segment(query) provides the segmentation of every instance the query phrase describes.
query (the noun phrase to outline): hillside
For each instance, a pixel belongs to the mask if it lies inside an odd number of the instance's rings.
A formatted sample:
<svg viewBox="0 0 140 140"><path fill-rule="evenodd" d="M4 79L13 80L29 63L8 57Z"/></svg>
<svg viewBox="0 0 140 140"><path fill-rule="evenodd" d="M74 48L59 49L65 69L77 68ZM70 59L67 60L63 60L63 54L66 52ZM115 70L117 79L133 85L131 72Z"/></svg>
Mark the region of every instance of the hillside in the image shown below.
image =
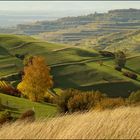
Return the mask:
<svg viewBox="0 0 140 140"><path fill-rule="evenodd" d="M5 110L8 110L12 113L12 117L13 116L19 117L21 113L22 113L30 109L31 109L35 108L34 109L36 113L36 117L39 118L47 117L51 116L55 116L57 114L57 110L55 105L44 103L42 103L32 102L27 99L15 97L8 95L7 95L0 93L0 97L1 103L5 106ZM1 114L4 110L0 110L0 112Z"/></svg>
<svg viewBox="0 0 140 140"><path fill-rule="evenodd" d="M100 90L105 93L112 97L121 96L126 97L133 91L139 89L140 85L139 80L140 76L138 73L138 80L133 80L124 76L121 72L116 71L114 68L114 62L113 58L109 58L101 56L98 52L88 48L82 48L59 44L46 42L45 41L22 35L0 35L0 43L1 53L0 58L1 56L0 63L0 76L7 79L10 83L17 83L19 79L16 75L16 73L23 69L23 60L17 56L25 55L29 54L36 55L41 55L45 57L47 62L51 68L51 73L53 77L54 81L54 88L63 88L61 89L70 88L75 88L85 90ZM99 63L101 61L103 61L103 65L101 67ZM130 65L128 60L128 66Z"/></svg>
<svg viewBox="0 0 140 140"><path fill-rule="evenodd" d="M31 123L27 123L15 122L14 124L3 126L1 130L0 131L0 138L5 139L13 138L14 139L139 139L140 137L139 129L140 127L140 108L138 107L122 107L124 108L119 108L114 110L110 110L100 111L95 110L91 112L86 113L69 115L58 117L52 119L40 121L38 121Z"/></svg>
<svg viewBox="0 0 140 140"><path fill-rule="evenodd" d="M64 44L68 44L73 46L93 48L96 50L104 50L102 49L113 51L117 49L123 49L128 50L129 48L129 51L135 53L140 50L138 48L138 43L139 43L138 39L140 32L139 30L140 26L140 10L136 9L119 9L117 10L111 10L106 13L97 13L97 12L87 15L80 16L76 17L66 17L62 18L52 21L41 21L35 22L31 24L21 24L17 26L16 32L14 31L15 35L16 33L18 34L33 35L33 36L50 42L54 42Z"/></svg>
<svg viewBox="0 0 140 140"><path fill-rule="evenodd" d="M43 32L57 31L61 29L65 29L78 27L78 26L82 25L86 25L90 23L102 22L102 23L109 20L110 24L109 26L113 26L113 24L111 24L111 22L116 22L117 27L118 26L122 24L124 26L125 23L128 26L132 26L133 22L135 21L135 26L138 25L139 25L140 15L140 10L134 9L122 9L120 10L112 10L107 12L109 13L99 13L95 12L94 14L85 15L76 17L66 17L53 21L42 21L31 24L21 24L17 26L17 29L22 31L23 33L28 34L37 34ZM106 25L105 23L104 25Z"/></svg>
<svg viewBox="0 0 140 140"><path fill-rule="evenodd" d="M130 40L130 45L126 44L127 42L127 38L129 41L131 37L135 34L137 35L137 32L139 32L140 22L140 10L136 9L121 9L119 10L113 10L109 11L106 13L98 13L96 12L92 14L75 17L66 17L53 21L44 21L36 22L32 24L22 24L17 26L17 31L20 31L21 34L33 35L45 40L58 43L68 44L80 47L86 47L93 48L97 50L107 49L108 50L115 50L116 48L120 49L121 48L130 48L130 50L136 52L135 49L131 48L133 44ZM137 44L134 44L134 47L137 47Z"/></svg>

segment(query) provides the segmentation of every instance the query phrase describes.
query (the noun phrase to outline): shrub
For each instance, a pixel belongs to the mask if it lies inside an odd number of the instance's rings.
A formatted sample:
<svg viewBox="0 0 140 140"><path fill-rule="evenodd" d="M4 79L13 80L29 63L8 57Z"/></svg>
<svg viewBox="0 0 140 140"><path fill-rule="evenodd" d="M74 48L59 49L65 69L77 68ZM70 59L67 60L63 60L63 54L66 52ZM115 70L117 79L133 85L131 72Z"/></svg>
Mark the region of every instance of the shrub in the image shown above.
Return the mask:
<svg viewBox="0 0 140 140"><path fill-rule="evenodd" d="M105 57L114 57L115 56L114 53L107 51L99 51L100 54Z"/></svg>
<svg viewBox="0 0 140 140"><path fill-rule="evenodd" d="M11 116L11 112L6 110L0 115L0 124L5 124L3 123L9 122L13 120L13 117Z"/></svg>
<svg viewBox="0 0 140 140"><path fill-rule="evenodd" d="M115 66L115 70L120 71L123 69L119 66Z"/></svg>
<svg viewBox="0 0 140 140"><path fill-rule="evenodd" d="M64 91L63 92L58 98L56 102L59 108L60 112L64 112L63 113L67 112L71 112L82 111L89 110L95 106L97 102L99 102L103 97L104 99L104 95L102 94L98 91L94 92L95 91L91 92L84 92L77 90L73 89L69 89Z"/></svg>
<svg viewBox="0 0 140 140"><path fill-rule="evenodd" d="M132 92L128 98L128 102L131 103L136 103L140 102L140 90L139 90L135 92Z"/></svg>
<svg viewBox="0 0 140 140"><path fill-rule="evenodd" d="M117 66L124 67L126 63L126 56L124 52L122 51L117 51L115 54L115 62Z"/></svg>
<svg viewBox="0 0 140 140"><path fill-rule="evenodd" d="M18 59L24 60L25 56L24 54L15 54L15 57L20 58Z"/></svg>
<svg viewBox="0 0 140 140"><path fill-rule="evenodd" d="M30 121L31 122L35 120L35 112L32 110L28 110L24 112L24 114L23 112L19 118L19 120L23 120Z"/></svg>
<svg viewBox="0 0 140 140"><path fill-rule="evenodd" d="M44 97L44 101L50 103L55 103L55 97L52 96L52 95L48 95Z"/></svg>
<svg viewBox="0 0 140 140"><path fill-rule="evenodd" d="M125 100L122 98L105 98L103 99L99 102L97 103L96 108L99 109L103 110L106 109L112 109L122 106L126 105L125 104Z"/></svg>
<svg viewBox="0 0 140 140"><path fill-rule="evenodd" d="M135 73L127 72L123 72L123 76L124 75L132 79L136 79L135 80L137 79L137 75Z"/></svg>

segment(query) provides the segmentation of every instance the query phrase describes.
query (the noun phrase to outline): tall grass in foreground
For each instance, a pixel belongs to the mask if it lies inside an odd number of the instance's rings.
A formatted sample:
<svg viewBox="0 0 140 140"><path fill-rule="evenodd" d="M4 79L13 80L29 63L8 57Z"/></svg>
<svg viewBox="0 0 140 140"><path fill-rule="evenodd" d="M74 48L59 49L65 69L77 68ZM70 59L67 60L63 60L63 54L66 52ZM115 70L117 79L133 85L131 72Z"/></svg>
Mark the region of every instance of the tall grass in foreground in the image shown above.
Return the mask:
<svg viewBox="0 0 140 140"><path fill-rule="evenodd" d="M125 107L116 109L112 110L98 111L97 110L82 114L75 114L58 117L47 120L40 120L33 123L26 123L16 122L10 125L7 124L0 129L0 138L3 139L13 138L14 139L29 139L33 138L40 139L124 139L122 138L129 139L140 139L140 107Z"/></svg>

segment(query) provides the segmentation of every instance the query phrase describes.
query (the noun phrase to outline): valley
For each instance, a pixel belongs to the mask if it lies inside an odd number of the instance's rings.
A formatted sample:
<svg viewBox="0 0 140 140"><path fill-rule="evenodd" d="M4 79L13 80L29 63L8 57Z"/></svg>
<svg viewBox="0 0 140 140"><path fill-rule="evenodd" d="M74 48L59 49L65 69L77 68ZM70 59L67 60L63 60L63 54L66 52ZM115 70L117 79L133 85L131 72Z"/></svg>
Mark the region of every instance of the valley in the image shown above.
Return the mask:
<svg viewBox="0 0 140 140"><path fill-rule="evenodd" d="M15 35L0 35L0 39L3 43L0 43L1 49L3 53L1 53L0 66L0 73L1 77L8 77L16 74L23 69L23 61L15 55L25 55L29 54L34 55L41 55L45 57L48 64L51 68L51 74L54 80L54 88L63 88L61 89L70 88L74 88L84 90L99 90L113 97L121 96L126 97L133 91L139 89L140 84L139 81L133 80L124 76L121 72L114 70L115 64L114 58L104 57L99 52L94 50L90 48L82 48L73 46L69 47L69 45L65 45L61 44L51 43L30 37L22 35L23 36ZM126 67L131 71L136 72L139 76L139 72L136 66L138 65L133 62L138 60L140 58L138 57L128 59ZM8 78L12 84L17 83L18 77L16 80ZM99 62L102 61L103 65L101 67ZM134 69L130 68L135 65ZM128 89L127 85L131 85ZM116 87L120 87L119 89Z"/></svg>
<svg viewBox="0 0 140 140"><path fill-rule="evenodd" d="M132 9L125 10L113 10L106 13L96 13L88 15L75 17L68 17L62 18L52 21L42 21L34 22L34 24L19 24L12 33L8 28L5 33L1 32L0 37L0 80L7 82L16 88L21 80L20 73L24 67L24 58L29 55L34 56L43 56L47 64L51 69L50 73L53 79L53 85L52 92L48 93L52 96L59 95L61 91L68 89L77 89L83 91L99 91L111 98L118 97L127 98L131 93L140 89L140 70L139 66L140 54L140 29L139 31L140 23L140 10ZM57 111L55 104L48 104L44 105L44 103L31 103L23 99L19 99L21 103L18 111L19 115L22 111L27 109L27 107L21 104L27 103L30 108L34 106L37 113L37 117L40 117L39 112L40 108L42 108L41 112L47 110L49 111L41 116L46 116L49 114L54 115ZM115 54L117 51L121 51L125 52L126 58L126 64L120 71L116 69L115 58ZM18 102L16 98L10 99L9 95L0 94L0 98L5 105L8 99L12 104L16 101ZM138 77L135 79L125 75L125 74L129 72L134 74ZM112 53L112 56L103 55L100 51Z"/></svg>

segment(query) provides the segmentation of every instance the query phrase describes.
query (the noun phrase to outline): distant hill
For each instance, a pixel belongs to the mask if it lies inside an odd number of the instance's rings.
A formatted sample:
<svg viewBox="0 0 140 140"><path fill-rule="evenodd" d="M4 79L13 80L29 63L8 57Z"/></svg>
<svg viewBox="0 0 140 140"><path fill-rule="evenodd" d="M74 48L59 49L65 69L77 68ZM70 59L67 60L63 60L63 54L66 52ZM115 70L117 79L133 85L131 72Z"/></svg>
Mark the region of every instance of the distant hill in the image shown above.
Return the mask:
<svg viewBox="0 0 140 140"><path fill-rule="evenodd" d="M73 17L66 17L52 22L54 23L50 26L51 22L39 22L34 25L23 25L24 34L25 33L26 34L26 28L24 28L24 27L28 27L27 32L33 31L33 34L35 33L35 36L37 36L42 39L45 40L58 43L68 44L76 46L83 47L93 48L97 50L101 50L106 49L112 51L114 51L116 48L121 49L131 49L128 51L131 51L135 53L138 49L138 48L135 50L136 45L132 45L127 48L128 45L125 42L126 46L122 45L125 40L127 43L127 38L131 39L130 38L134 35L135 36L139 34L140 24L140 10L134 9L123 9L121 10L114 10L110 11L107 13L96 13L85 16ZM45 27L41 30L39 30L40 26ZM36 27L36 26L37 25L38 27L38 31ZM137 42L138 43L133 43L135 44L139 43Z"/></svg>
<svg viewBox="0 0 140 140"><path fill-rule="evenodd" d="M129 51L131 51L135 53L139 50L138 46L138 42L133 45L130 41L131 36L138 34L139 34L140 24L140 10L138 9L118 9L116 10L111 10L107 12L109 13L96 13L83 16L71 17L67 17L61 18L57 20L51 21L41 21L35 22L31 24L22 24L18 25L16 29L2 29L1 32L10 33L30 35L37 37L50 42L54 42L63 44L67 44L80 47L84 47L92 48L96 50L108 50L113 51L117 48L118 49L129 49ZM127 43L127 38L129 38L129 45ZM128 45L129 47L127 48Z"/></svg>
<svg viewBox="0 0 140 140"><path fill-rule="evenodd" d="M140 10L134 9L122 9L120 10L112 10L107 13L96 13L83 16L73 17L67 17L63 18L53 21L45 21L37 22L33 24L21 24L17 26L17 29L22 31L23 33L28 34L37 34L43 32L57 31L61 29L75 28L76 27L80 25L86 25L90 23L103 22L107 21L111 22L115 22L119 24L120 24L121 22L122 26L126 26L124 23L126 23L128 24L127 25L132 25L134 21L136 22L135 25L139 25L140 15ZM109 26L113 26L111 23ZM127 22L130 22L128 23Z"/></svg>

